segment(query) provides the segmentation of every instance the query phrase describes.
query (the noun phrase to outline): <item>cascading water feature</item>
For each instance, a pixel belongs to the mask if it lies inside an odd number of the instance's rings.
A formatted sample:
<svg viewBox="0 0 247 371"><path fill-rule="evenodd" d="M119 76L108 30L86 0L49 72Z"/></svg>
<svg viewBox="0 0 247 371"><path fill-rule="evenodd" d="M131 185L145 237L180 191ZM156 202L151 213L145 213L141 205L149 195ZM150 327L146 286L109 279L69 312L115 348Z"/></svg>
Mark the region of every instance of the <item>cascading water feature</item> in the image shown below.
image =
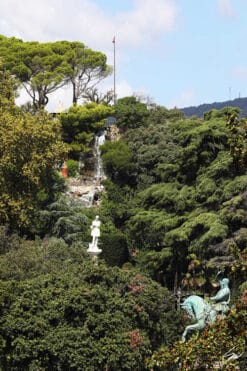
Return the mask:
<svg viewBox="0 0 247 371"><path fill-rule="evenodd" d="M105 176L102 163L100 150L100 146L104 144L105 140L105 132L101 132L97 134L96 134L94 138L95 143L94 150L95 165L94 172L94 177L93 182L89 187L88 185L87 190L85 185L85 188L86 192L82 192L84 193L79 197L80 202L87 207L91 207L93 204L95 197L96 194L101 192L102 191L102 187L101 182L105 177Z"/></svg>
<svg viewBox="0 0 247 371"><path fill-rule="evenodd" d="M101 156L100 150L100 146L104 144L105 140L105 132L103 132L99 134L101 135L96 135L95 138L95 177L96 183L100 183L100 182L104 177L105 176L104 173Z"/></svg>
<svg viewBox="0 0 247 371"><path fill-rule="evenodd" d="M92 190L91 190L84 194L79 198L80 202L86 207L92 207L94 199L95 191L93 188Z"/></svg>

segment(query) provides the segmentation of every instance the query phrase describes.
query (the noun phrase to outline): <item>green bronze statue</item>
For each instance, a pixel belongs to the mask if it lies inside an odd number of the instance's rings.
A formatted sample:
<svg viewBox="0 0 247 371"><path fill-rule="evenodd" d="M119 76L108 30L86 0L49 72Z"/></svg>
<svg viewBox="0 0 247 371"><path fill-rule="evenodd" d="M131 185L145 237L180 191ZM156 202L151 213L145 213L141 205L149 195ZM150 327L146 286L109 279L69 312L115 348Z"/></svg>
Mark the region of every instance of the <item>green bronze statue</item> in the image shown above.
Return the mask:
<svg viewBox="0 0 247 371"><path fill-rule="evenodd" d="M220 285L220 289L215 296L211 297L210 300L212 302L207 302L202 298L200 296L194 295L189 296L180 306L189 314L190 318L194 320L195 323L186 327L183 333L182 338L182 342L186 341L186 337L189 332L198 330L202 330L208 323L212 323L216 320L217 316L224 316L224 314L228 312L229 308L230 298L229 279L224 277L222 272L218 272L216 279Z"/></svg>
<svg viewBox="0 0 247 371"><path fill-rule="evenodd" d="M216 311L217 312L226 313L229 309L230 298L229 279L227 278L223 278L221 272L219 272L216 277L216 278L220 284L220 289L215 296L210 298L211 301L215 302L214 307L214 308Z"/></svg>

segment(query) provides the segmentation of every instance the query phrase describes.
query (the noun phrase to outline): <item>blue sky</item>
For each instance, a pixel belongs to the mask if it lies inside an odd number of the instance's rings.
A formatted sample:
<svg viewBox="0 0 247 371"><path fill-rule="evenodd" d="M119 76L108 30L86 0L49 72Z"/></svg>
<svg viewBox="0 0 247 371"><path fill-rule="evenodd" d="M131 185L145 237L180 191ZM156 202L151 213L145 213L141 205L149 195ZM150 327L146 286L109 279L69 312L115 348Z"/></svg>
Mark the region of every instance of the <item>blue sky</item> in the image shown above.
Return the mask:
<svg viewBox="0 0 247 371"><path fill-rule="evenodd" d="M148 96L156 103L170 108L175 106L182 107L231 99L247 96L247 0L69 0L27 0L23 2L16 0L7 0L0 3L0 33L9 36L15 36L27 40L49 41L60 40L80 40L91 48L106 53L109 65L113 63L113 50L112 37L116 35L116 77L118 97L134 94ZM66 89L51 96L49 106L50 110L60 102L66 107L71 103L71 90ZM112 76L99 88L103 90L112 88L113 84ZM25 96L21 95L20 101L26 100Z"/></svg>

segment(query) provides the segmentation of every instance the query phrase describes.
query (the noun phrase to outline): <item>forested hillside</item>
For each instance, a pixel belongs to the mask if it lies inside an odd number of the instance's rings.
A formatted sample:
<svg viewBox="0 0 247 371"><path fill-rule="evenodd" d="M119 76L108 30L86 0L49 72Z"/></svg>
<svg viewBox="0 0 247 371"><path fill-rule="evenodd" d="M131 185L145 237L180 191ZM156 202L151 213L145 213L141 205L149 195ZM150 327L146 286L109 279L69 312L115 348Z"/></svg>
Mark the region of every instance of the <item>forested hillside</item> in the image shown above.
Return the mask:
<svg viewBox="0 0 247 371"><path fill-rule="evenodd" d="M246 305L246 242L247 232L246 193L246 120L237 118L239 113L238 109L213 110L205 114L205 118L184 119L179 111L156 107L149 111L147 117L145 107L140 103L124 99L119 101L115 108L117 117L123 111L125 116L121 117L120 125L125 130L119 143L106 143L102 149L102 156L108 176L105 183L107 191L106 198L101 207L101 213L108 219L110 214L112 222L125 236L130 256L129 261L133 266L173 292L178 296L182 290L182 297L191 294L212 294L215 290L214 285L216 272L220 270L230 277L233 297L238 302L236 310L232 312L228 322L222 323L201 335L201 339L193 338L183 346L179 342L172 348L164 347L154 354L148 365L163 370L175 370L179 361L183 369L205 369L206 365L213 368L216 361L221 359L224 349L234 347L244 349L244 340L246 328L246 317L243 310ZM139 115L143 108L143 121L134 121L135 110ZM234 362L226 365L226 369L237 366ZM245 359L240 363L241 369L245 368ZM126 103L126 111L121 107Z"/></svg>
<svg viewBox="0 0 247 371"><path fill-rule="evenodd" d="M173 115L163 108L158 107L153 109L144 124L135 129L131 123L123 136L123 140L117 143L107 143L102 149L102 156L109 179L105 184L108 190L106 203L102 205L103 212L110 202L113 223L125 233L129 249L134 256L134 261L154 278L176 291L178 285L188 288L200 289L217 269L231 266L234 259L233 249L238 250L245 244L246 224L245 195L247 178L245 169L246 157L244 123L236 118L237 112L233 109L227 121L224 112L208 114L205 120L196 119L190 120L181 118L177 112Z"/></svg>
<svg viewBox="0 0 247 371"><path fill-rule="evenodd" d="M219 110L225 107L236 107L240 109L241 109L241 116L246 117L247 115L247 98L235 98L237 99L222 102L206 103L197 106L193 106L185 107L180 109L185 115L187 117L195 116L202 117L204 116L204 113L209 111L213 109L215 109Z"/></svg>
<svg viewBox="0 0 247 371"><path fill-rule="evenodd" d="M42 88L49 75L53 79L47 57L51 53L60 67L69 68L67 64L60 65L59 52L72 57L74 44L64 42L40 46L34 42L32 53L41 52L36 65L45 64L48 75L33 75L27 71L17 50L30 57L27 47L20 40L4 38L0 39L0 47L5 53L8 42L12 51L0 67L0 186L0 370L93 370L174 370L178 369L191 370L214 369L216 361L221 360L225 352L234 347L234 352L239 355L245 352L247 288L246 265L247 247L247 120L239 118L239 110L234 108L208 111L203 118L186 119L179 110L170 110L156 105L148 106L134 97L124 97L111 107L106 101L80 104L74 95L74 106L53 120L45 110L46 97L35 98L31 104L20 108L15 105L14 96L21 82L38 89L33 81L42 81ZM106 141L100 150L106 175L101 202L87 208L65 195L67 184L61 174L61 167L65 160L73 160L74 171L79 178L77 159L82 158L85 163L80 178L84 182L89 154L93 152L95 132L103 129L108 115L115 116L121 139L117 141ZM189 293L209 297L218 290L215 278L218 271L222 271L230 279L232 308L225 318L206 328L199 336L193 334L185 344L180 341L183 328L189 323L180 309L180 303ZM90 240L90 226L96 215L100 215L101 224L100 247L103 251L96 266L87 251ZM88 50L90 57L99 56L101 68L93 59L87 66L93 74L95 65L100 75L106 67L105 58ZM245 369L244 356L226 363L224 370ZM16 71L12 69L11 58L20 62ZM56 75L56 82L60 83L64 77Z"/></svg>

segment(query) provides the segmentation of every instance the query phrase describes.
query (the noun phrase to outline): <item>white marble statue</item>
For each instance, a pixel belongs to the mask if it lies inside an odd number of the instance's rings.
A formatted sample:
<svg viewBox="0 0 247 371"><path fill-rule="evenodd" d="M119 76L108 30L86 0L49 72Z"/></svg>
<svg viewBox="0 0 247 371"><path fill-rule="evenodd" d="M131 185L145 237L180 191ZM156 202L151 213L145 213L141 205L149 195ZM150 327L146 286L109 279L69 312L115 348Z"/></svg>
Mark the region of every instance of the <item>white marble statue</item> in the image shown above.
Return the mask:
<svg viewBox="0 0 247 371"><path fill-rule="evenodd" d="M92 221L91 230L92 242L92 246L97 247L98 245L98 239L100 236L100 227L101 223L99 219L99 218L98 214L93 222Z"/></svg>
<svg viewBox="0 0 247 371"><path fill-rule="evenodd" d="M89 247L87 250L87 252L91 254L94 260L94 264L97 265L98 265L97 260L98 256L102 251L102 250L98 248L98 239L100 236L100 227L101 223L99 219L99 218L98 214L95 219L93 221L91 227L91 231L92 241L93 242L89 243Z"/></svg>

